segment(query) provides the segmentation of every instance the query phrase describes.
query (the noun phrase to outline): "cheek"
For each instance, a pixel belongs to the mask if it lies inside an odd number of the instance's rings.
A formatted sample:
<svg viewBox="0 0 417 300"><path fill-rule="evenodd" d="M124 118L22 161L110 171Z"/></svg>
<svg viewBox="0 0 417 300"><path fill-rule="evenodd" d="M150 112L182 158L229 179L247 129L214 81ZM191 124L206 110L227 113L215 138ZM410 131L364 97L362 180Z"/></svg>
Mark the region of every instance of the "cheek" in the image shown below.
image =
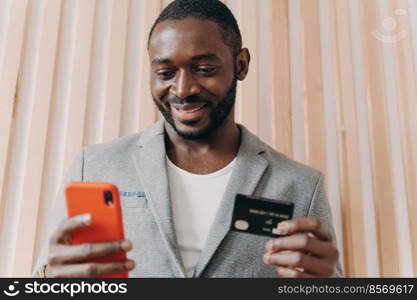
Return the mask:
<svg viewBox="0 0 417 300"><path fill-rule="evenodd" d="M226 95L233 81L225 77L220 77L222 78L208 78L203 81L205 82L201 84L204 88L212 94L217 96L221 98Z"/></svg>
<svg viewBox="0 0 417 300"><path fill-rule="evenodd" d="M164 81L155 80L151 80L151 85L150 83L152 96L156 99L160 101L162 99L167 95L168 95L170 86L171 85L170 82Z"/></svg>
<svg viewBox="0 0 417 300"><path fill-rule="evenodd" d="M205 85L208 90L219 97L222 98L226 95L232 85L232 84L234 80L234 72L231 64L226 64L221 70L217 77L207 78L205 80Z"/></svg>

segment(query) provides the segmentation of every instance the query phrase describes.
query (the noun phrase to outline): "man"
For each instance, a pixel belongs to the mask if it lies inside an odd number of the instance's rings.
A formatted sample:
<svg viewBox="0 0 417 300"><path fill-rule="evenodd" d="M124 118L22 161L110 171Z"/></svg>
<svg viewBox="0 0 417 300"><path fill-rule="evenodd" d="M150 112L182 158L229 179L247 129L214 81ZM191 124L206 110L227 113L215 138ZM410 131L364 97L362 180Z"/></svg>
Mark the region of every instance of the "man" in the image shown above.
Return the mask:
<svg viewBox="0 0 417 300"><path fill-rule="evenodd" d="M234 110L237 81L244 81L249 69L250 58L249 49L242 49L241 35L235 19L229 9L217 0L178 0L170 4L157 19L150 33L148 48L151 65L151 90L154 101L165 118L144 132L103 144L85 148L75 161L64 184L70 181L112 182L121 190L124 223L127 241L70 246L71 233L78 228L89 225L91 220L87 214L67 220L62 190L53 215L53 233L48 247L44 247L36 268L40 276L53 277L96 277L108 273L130 272L131 277L316 277L342 276L335 245L330 210L323 188L323 178L320 172L291 160L266 145L244 127L235 123ZM280 224L279 231L286 236L270 240L264 237L229 231L234 198L237 193L290 201L295 204L294 219ZM128 261L111 263L87 263L90 259L128 251Z"/></svg>

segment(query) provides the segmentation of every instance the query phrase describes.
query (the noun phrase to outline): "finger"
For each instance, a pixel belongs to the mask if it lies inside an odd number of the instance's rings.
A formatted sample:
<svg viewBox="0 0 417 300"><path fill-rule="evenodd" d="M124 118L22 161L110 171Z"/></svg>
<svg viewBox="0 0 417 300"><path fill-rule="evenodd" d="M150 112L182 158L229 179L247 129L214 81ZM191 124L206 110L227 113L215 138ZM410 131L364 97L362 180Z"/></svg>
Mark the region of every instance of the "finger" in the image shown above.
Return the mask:
<svg viewBox="0 0 417 300"><path fill-rule="evenodd" d="M310 274L305 272L301 272L297 270L289 268L281 267L277 267L276 270L279 277L288 278L312 278L317 277L313 275L315 274Z"/></svg>
<svg viewBox="0 0 417 300"><path fill-rule="evenodd" d="M132 243L128 240L124 240L122 241L118 241L102 243L87 243L74 246L60 245L51 249L48 259L48 264L52 265L59 264L67 263L80 262L90 260L95 258L99 258L117 254L129 251L132 249Z"/></svg>
<svg viewBox="0 0 417 300"><path fill-rule="evenodd" d="M324 227L319 219L314 217L308 217L306 218L294 219L286 221L279 223L278 227L278 231L280 234L287 235L304 232L311 232L319 239L326 241L332 241L332 236L328 230Z"/></svg>
<svg viewBox="0 0 417 300"><path fill-rule="evenodd" d="M91 225L91 214L82 214L71 218L65 219L58 228L53 235L51 239L51 243L64 243L66 238L71 235L72 232L77 229L85 227Z"/></svg>
<svg viewBox="0 0 417 300"><path fill-rule="evenodd" d="M50 276L57 278L92 278L106 275L116 273L128 272L134 269L136 265L133 260L126 260L126 261L107 263L88 263L84 264L62 265L51 267L49 272Z"/></svg>
<svg viewBox="0 0 417 300"><path fill-rule="evenodd" d="M295 268L300 268L306 271L305 272L313 274L319 277L327 277L333 274L334 265L330 261L323 259L319 259L315 257L299 251L289 251L285 253L272 253L274 254L267 253L264 257L264 262L271 265L274 265L278 267Z"/></svg>
<svg viewBox="0 0 417 300"><path fill-rule="evenodd" d="M327 258L338 259L338 251L334 246L332 242L325 242L318 239L307 234L295 234L290 236L286 236L270 240L266 245L266 250L272 253L279 252L285 250L301 250L312 254L318 257Z"/></svg>

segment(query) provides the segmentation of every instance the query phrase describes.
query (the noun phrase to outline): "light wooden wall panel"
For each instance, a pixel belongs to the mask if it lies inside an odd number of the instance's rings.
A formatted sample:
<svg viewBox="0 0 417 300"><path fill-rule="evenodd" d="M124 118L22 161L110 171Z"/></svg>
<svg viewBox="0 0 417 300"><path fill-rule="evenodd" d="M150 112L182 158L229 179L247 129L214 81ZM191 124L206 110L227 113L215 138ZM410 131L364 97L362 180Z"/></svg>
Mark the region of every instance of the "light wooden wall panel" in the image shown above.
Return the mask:
<svg viewBox="0 0 417 300"><path fill-rule="evenodd" d="M304 88L303 90L305 113L304 119L305 125L306 162L316 168L326 173L327 172L326 163L326 149L324 148L326 135L324 125L325 115L322 72L322 62L320 41L319 4L318 0L301 0L300 5L302 24L302 47L304 74Z"/></svg>
<svg viewBox="0 0 417 300"><path fill-rule="evenodd" d="M364 241L364 236L360 234L353 235L348 232L364 232L364 224L362 216L362 210L357 208L363 206L362 188L358 140L358 128L356 112L355 92L355 88L353 68L353 60L349 12L349 4L348 0L342 0L337 2L331 1L333 38L333 62L334 81L338 136L338 146L340 165L340 190L342 213L344 244L345 271L349 274L356 274L363 277L367 274Z"/></svg>
<svg viewBox="0 0 417 300"><path fill-rule="evenodd" d="M271 124L272 130L272 144L282 152L291 157L293 156L292 137L292 123L291 100L291 77L289 29L289 17L288 13L289 9L287 0L269 0L270 26L268 29L270 41L271 55L270 59L271 73L271 91L272 113L272 120Z"/></svg>
<svg viewBox="0 0 417 300"><path fill-rule="evenodd" d="M405 182L404 163L402 156L399 111L397 97L397 89L395 73L395 64L393 54L393 46L385 41L382 45L383 62L386 87L388 125L391 155L391 164L393 176L392 181L395 202L394 207L396 230L398 241L399 263L400 273L408 276L412 276L413 270L410 235L410 231L408 219L408 213ZM391 17L389 3L385 0L379 3L380 23L383 23L383 30L392 34L398 22L395 18ZM399 40L407 32L404 30L397 35ZM388 21L394 25L387 26ZM393 17L397 14L393 11Z"/></svg>
<svg viewBox="0 0 417 300"><path fill-rule="evenodd" d="M103 119L104 121L102 131L103 141L108 141L118 137L119 135L121 119L121 108L123 97L123 86L125 70L126 38L127 40L127 21L129 5L129 0L121 0L116 2L113 1L111 7L111 21L110 36L108 42L108 54L106 65L108 65L106 83L106 101Z"/></svg>
<svg viewBox="0 0 417 300"><path fill-rule="evenodd" d="M149 85L150 79L150 67L148 54L146 49L147 49L148 34L150 29L163 7L162 2L160 1L143 1L143 6L141 12L141 21L142 19L141 28L143 28L142 36L140 42L140 63L139 61L140 74L137 85L139 94L140 103L139 116L140 114L139 123L139 130L142 130L154 122L158 117L156 107L150 97Z"/></svg>
<svg viewBox="0 0 417 300"><path fill-rule="evenodd" d="M306 128L304 121L305 114L304 99L304 71L302 55L302 22L300 4L300 0L296 0L292 1L288 1L289 30L290 52L291 96L291 109L292 131L292 145L293 153L292 157L296 160L305 163L306 161L306 145L305 134Z"/></svg>
<svg viewBox="0 0 417 300"><path fill-rule="evenodd" d="M135 0L130 3L126 63L126 77L124 89L124 100L122 116L130 116L128 117L123 117L120 134L125 135L134 133L147 127L155 121L157 110L152 100L148 86L149 78L149 65L147 51L147 43L148 33L162 6L160 1L143 1ZM138 99L143 99L143 101L138 101ZM141 113L142 111L147 113Z"/></svg>
<svg viewBox="0 0 417 300"><path fill-rule="evenodd" d="M32 1L29 7L30 16L27 25L27 39L24 51L21 82L16 114L16 126L13 139L12 151L9 156L10 163L7 192L5 196L5 208L0 245L2 254L0 266L5 266L6 271L13 276L22 276L30 272L32 259L28 253L33 253L36 236L37 216L40 200L41 182L45 150L45 145L51 99L51 91L53 80L58 32L58 26L61 14L61 1Z"/></svg>
<svg viewBox="0 0 417 300"><path fill-rule="evenodd" d="M239 85L238 89L240 90L240 97L237 105L241 107L238 111L238 119L247 121L245 123L250 130L255 133L259 134L259 117L258 113L259 109L258 90L259 83L258 62L258 35L259 37L258 28L258 5L257 1L243 0L237 3L238 7L237 9L238 13L237 18L241 31L245 33L242 37L243 39L244 47L247 47L251 53L251 59L250 70L244 84Z"/></svg>
<svg viewBox="0 0 417 300"><path fill-rule="evenodd" d="M417 200L417 172L417 162L415 155L417 152L417 118L415 118L415 112L417 112L417 86L416 65L412 63L413 59L413 45L410 38L406 38L399 41L393 45L393 56L395 60L395 78L400 124L400 145L402 145L405 182L407 195L408 214L408 218L404 218L404 222L409 222L410 238L412 246L410 251L414 254L413 261L413 274L417 274L417 259L414 257L417 252ZM412 32L411 25L412 15L408 7L407 1L401 0L390 2L390 14L395 15L396 11L403 10L407 13L398 17L397 20L400 30L405 30L409 36ZM408 234L407 230L401 234Z"/></svg>
<svg viewBox="0 0 417 300"><path fill-rule="evenodd" d="M271 4L269 0L258 2L257 23L258 28L265 28L265 30L258 30L258 48L257 52L258 58L258 86L257 90L258 108L257 112L258 116L258 137L269 144L273 144L273 129L271 125L275 114L274 111L274 99L271 92L273 84L272 76L271 60L263 59L272 57L271 53L274 53L271 46L272 42L271 37L271 32L273 32L275 27L271 27L272 25L271 19L273 16L271 13ZM285 10L286 15L289 10Z"/></svg>
<svg viewBox="0 0 417 300"><path fill-rule="evenodd" d="M340 131L337 125L337 111L335 97L336 99L335 77L333 68L335 61L333 54L333 44L329 42L334 40L331 26L332 22L331 18L332 14L331 3L329 0L320 0L318 5L320 24L320 43L322 55L322 67L323 89L325 138L326 164L326 176L325 185L333 216L335 231L337 237L337 243L340 253L340 257L344 258L344 250L343 231L343 221L341 205L341 193L340 170L338 147L338 135ZM343 266L345 260L341 259Z"/></svg>
<svg viewBox="0 0 417 300"><path fill-rule="evenodd" d="M414 115L417 110L417 3L411 0L223 0L233 11L241 27L245 46L251 51L252 59L249 76L238 88L236 119L284 154L321 170L326 176L326 185L342 260L347 276L416 276L417 272L417 156L417 120ZM147 48L148 32L158 14L172 0L2 0L0 4L0 276L28 276L41 247L48 239L48 216L61 180L74 156L83 146L138 132L161 118L152 100L149 89L149 66Z"/></svg>
<svg viewBox="0 0 417 300"><path fill-rule="evenodd" d="M15 1L9 0L0 2L0 100L0 179L0 216L2 219L5 204L2 200L5 196L5 190L7 182L6 172L6 168L8 160L10 140L14 129L13 122L13 117L15 110L18 97L17 93L18 87L18 80L20 65L21 52L24 34L25 17L27 5L27 1Z"/></svg>
<svg viewBox="0 0 417 300"><path fill-rule="evenodd" d="M368 87L367 94L368 115L369 119L370 143L373 173L373 185L376 208L376 215L378 227L378 241L380 249L384 251L384 255L380 256L381 272L383 276L393 276L399 273L399 260L398 245L395 222L389 222L386 220L395 220L394 192L392 183L393 179L392 166L386 162L390 162L391 153L389 137L386 87L385 84L382 53L382 43L372 35L373 30L380 27L379 13L376 0L366 0L361 2L360 12L362 23L362 29L364 64L365 80Z"/></svg>
<svg viewBox="0 0 417 300"><path fill-rule="evenodd" d="M38 221L38 238L34 257L38 255L39 247L47 240L48 217L65 170L68 168L73 158L83 145L86 109L87 103L92 50L92 42L95 8L95 0L76 0L74 1L65 1L63 6L62 19L60 26L60 33L55 75L55 86L52 92L51 109L46 147L46 151L41 194L41 200Z"/></svg>

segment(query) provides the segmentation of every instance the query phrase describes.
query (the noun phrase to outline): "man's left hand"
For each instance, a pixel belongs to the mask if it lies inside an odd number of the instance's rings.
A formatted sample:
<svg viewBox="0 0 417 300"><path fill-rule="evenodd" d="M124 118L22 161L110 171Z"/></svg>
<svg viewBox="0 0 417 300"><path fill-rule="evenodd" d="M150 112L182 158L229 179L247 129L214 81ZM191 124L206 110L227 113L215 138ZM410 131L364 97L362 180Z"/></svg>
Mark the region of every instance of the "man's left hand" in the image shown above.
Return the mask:
<svg viewBox="0 0 417 300"><path fill-rule="evenodd" d="M285 236L270 240L266 245L266 252L263 259L266 264L275 266L277 273L280 277L296 277L300 278L321 277L330 277L334 273L337 261L338 261L339 253L332 241L332 236L328 230L324 228L319 219L312 217L306 217L308 218L294 219L280 223L278 227L278 231Z"/></svg>

